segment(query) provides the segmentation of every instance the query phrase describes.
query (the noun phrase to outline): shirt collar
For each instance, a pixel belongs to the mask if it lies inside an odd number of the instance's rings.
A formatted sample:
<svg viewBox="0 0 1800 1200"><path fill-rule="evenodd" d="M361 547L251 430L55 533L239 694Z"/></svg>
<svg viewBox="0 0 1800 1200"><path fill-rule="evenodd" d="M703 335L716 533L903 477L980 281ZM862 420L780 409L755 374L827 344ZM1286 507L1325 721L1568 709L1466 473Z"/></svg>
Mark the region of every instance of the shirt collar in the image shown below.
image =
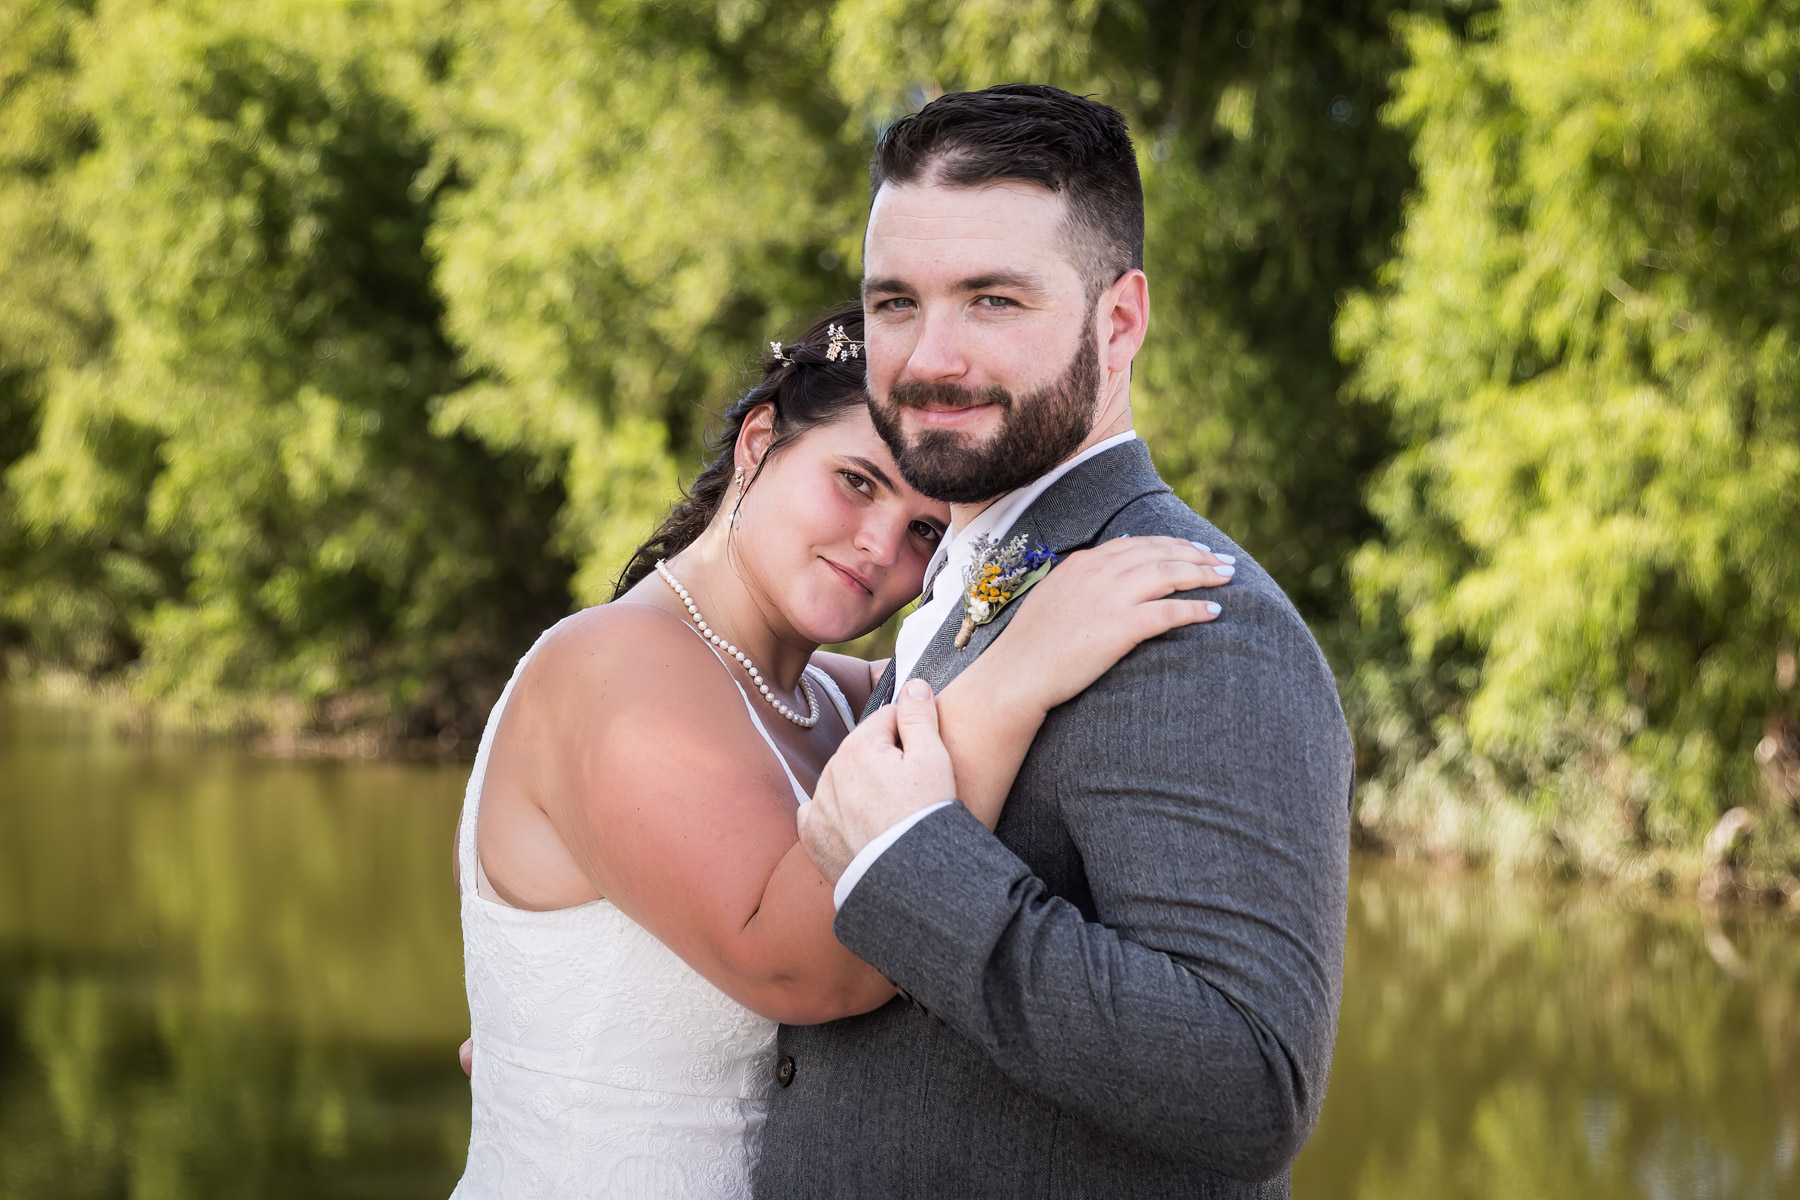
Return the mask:
<svg viewBox="0 0 1800 1200"><path fill-rule="evenodd" d="M1071 470L1099 454L1135 439L1135 430L1129 429L1086 448L1026 485L998 497L964 526L948 528L928 564L925 576L924 594L930 595L938 575L956 558L960 564L968 558L969 549L977 537L1008 530L1021 513L1046 490Z"/></svg>

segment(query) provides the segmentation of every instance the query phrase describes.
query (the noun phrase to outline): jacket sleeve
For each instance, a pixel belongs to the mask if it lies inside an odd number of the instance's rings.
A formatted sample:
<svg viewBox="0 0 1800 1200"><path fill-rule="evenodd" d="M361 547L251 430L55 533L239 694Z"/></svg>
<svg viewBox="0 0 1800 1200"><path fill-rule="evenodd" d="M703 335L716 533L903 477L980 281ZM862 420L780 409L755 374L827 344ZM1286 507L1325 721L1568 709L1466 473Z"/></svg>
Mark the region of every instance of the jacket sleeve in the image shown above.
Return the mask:
<svg viewBox="0 0 1800 1200"><path fill-rule="evenodd" d="M1225 617L1148 641L1045 723L1014 789L1048 791L1080 853L1092 898L1092 914L1049 892L1025 863L959 805L920 822L872 865L836 918L838 938L986 1053L1017 1085L1128 1139L1225 1175L1253 1179L1273 1177L1292 1163L1318 1116L1331 1061L1342 975L1347 884L1351 753L1332 677L1303 623L1272 586L1234 589Z"/></svg>

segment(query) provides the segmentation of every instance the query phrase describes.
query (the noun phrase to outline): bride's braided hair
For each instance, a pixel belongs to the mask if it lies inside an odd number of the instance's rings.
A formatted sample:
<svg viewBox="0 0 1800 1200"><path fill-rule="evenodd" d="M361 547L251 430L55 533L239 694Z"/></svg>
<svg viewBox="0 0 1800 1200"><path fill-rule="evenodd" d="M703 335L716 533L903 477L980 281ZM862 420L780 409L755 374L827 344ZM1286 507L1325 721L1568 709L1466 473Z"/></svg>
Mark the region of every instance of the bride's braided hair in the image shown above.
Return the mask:
<svg viewBox="0 0 1800 1200"><path fill-rule="evenodd" d="M806 432L866 403L866 369L860 355L853 357L846 349L847 343L859 346L863 339L863 313L860 303L841 305L810 326L793 344L774 343L761 361L762 378L723 413L720 428L708 445L709 461L650 538L640 545L615 582L614 600L653 572L657 560L672 558L695 541L711 521L729 491L733 474L735 447L747 416L764 403L774 404L774 436L763 461Z"/></svg>

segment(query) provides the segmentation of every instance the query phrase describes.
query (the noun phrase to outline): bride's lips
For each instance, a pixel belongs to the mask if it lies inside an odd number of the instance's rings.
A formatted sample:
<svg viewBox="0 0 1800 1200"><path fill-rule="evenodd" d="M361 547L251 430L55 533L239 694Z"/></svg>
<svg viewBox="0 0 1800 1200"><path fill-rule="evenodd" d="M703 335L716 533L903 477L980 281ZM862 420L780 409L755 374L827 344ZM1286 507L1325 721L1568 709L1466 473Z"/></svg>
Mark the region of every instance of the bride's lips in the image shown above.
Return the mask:
<svg viewBox="0 0 1800 1200"><path fill-rule="evenodd" d="M873 588L872 583L859 574L837 564L828 559L822 559L825 563L835 571L840 579L848 586L868 596L873 596Z"/></svg>

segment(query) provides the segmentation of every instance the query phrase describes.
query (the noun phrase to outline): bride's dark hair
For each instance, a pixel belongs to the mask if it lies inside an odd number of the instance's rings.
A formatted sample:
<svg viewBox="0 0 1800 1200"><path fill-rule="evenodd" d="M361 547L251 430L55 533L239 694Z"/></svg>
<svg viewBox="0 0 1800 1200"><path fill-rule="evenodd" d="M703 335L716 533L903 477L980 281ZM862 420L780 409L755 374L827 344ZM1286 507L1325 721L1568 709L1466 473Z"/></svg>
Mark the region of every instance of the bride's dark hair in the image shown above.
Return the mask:
<svg viewBox="0 0 1800 1200"><path fill-rule="evenodd" d="M774 438L765 453L763 461L809 430L832 421L866 402L866 367L860 355L863 338L863 309L857 303L842 305L814 322L793 344L780 344L779 354L772 348L761 361L762 379L730 405L708 447L709 461L650 538L641 544L618 577L612 599L616 599L653 572L657 560L671 558L694 542L714 517L729 490L733 474L735 447L747 416L764 403L774 405ZM846 343L854 343L858 357L851 357ZM843 337L833 338L832 328L841 329Z"/></svg>

